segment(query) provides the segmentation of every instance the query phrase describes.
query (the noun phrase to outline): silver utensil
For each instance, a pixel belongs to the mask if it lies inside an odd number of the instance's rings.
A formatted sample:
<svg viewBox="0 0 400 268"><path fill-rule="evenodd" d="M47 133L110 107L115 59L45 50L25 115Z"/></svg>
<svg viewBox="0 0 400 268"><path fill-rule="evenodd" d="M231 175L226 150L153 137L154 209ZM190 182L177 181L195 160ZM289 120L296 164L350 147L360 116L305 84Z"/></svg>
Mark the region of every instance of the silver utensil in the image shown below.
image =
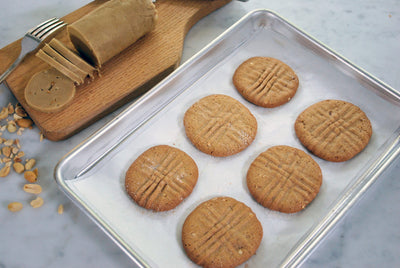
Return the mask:
<svg viewBox="0 0 400 268"><path fill-rule="evenodd" d="M57 18L52 18L38 25L27 32L21 41L21 50L20 54L13 64L0 76L0 85L4 81L9 74L14 70L26 55L36 49L40 44L44 40L50 35L61 28L67 24Z"/></svg>

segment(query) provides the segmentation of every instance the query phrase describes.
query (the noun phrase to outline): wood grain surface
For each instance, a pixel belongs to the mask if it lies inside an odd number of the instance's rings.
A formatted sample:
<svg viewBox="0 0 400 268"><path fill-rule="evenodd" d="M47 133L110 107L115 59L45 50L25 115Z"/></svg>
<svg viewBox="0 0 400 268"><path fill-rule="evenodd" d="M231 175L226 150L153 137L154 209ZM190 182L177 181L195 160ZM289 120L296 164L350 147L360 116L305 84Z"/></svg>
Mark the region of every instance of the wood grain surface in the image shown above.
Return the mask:
<svg viewBox="0 0 400 268"><path fill-rule="evenodd" d="M46 114L30 108L24 98L24 88L33 74L50 67L32 54L26 57L18 67L11 73L6 82L12 92L47 139L55 141L66 139L117 108L150 89L175 69L180 63L185 35L195 23L208 14L228 3L231 0L157 0L156 7L158 14L157 26L153 31L142 38L102 66L101 75L91 82L78 87L76 94L71 104L65 109L56 113ZM0 74L17 58L20 51L20 39L0 50ZM62 18L66 22L70 24L105 2L105 0L96 0ZM55 37L61 41L72 49L65 27Z"/></svg>

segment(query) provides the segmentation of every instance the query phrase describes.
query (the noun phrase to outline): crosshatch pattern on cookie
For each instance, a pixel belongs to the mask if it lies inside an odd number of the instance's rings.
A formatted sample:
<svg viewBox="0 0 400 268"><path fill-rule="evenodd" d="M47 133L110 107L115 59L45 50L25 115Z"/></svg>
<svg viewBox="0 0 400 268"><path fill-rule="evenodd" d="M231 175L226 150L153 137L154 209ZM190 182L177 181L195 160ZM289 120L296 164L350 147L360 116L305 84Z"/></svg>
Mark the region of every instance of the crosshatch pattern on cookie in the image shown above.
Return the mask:
<svg viewBox="0 0 400 268"><path fill-rule="evenodd" d="M287 65L281 61L270 57L253 57L242 63L236 70L233 77L233 83L240 94L249 101L259 106L270 108L276 107L289 101L295 94L298 88L299 82L298 78L294 71Z"/></svg>
<svg viewBox="0 0 400 268"><path fill-rule="evenodd" d="M250 208L232 198L226 197L218 197L205 202L199 205L186 219L182 230L182 239L185 250L190 258L196 263L204 267L234 267L245 261L253 255L257 249L262 239L262 226Z"/></svg>
<svg viewBox="0 0 400 268"><path fill-rule="evenodd" d="M306 148L316 155L326 160L338 162L345 161L353 157L363 150L368 143L372 134L372 126L366 114L358 107L350 103L344 101L330 100L325 100L311 106L300 114L295 123L295 131L299 139Z"/></svg>
<svg viewBox="0 0 400 268"><path fill-rule="evenodd" d="M211 103L208 105L200 104L200 109L198 110L199 116L204 118L205 125L201 126L197 135L197 137L203 137L208 140L208 142L212 143L216 142L216 143L220 142L223 137L227 137L231 142L239 144L242 142L242 130L240 129L245 129L249 127L246 123L241 120L239 107L235 104L219 105L216 103Z"/></svg>
<svg viewBox="0 0 400 268"><path fill-rule="evenodd" d="M211 95L200 100L191 106L185 114L184 123L187 136L198 149L208 154L216 156L228 156L240 152L251 144L255 137L257 130L257 122L255 118L246 107L236 100L228 96L222 95Z"/></svg>
<svg viewBox="0 0 400 268"><path fill-rule="evenodd" d="M198 173L197 167L193 160L185 153L176 148L164 145L160 145L149 149L140 156L130 167L127 172L125 183L128 194L134 199L137 204L145 208L157 211L162 211L171 209L178 205L181 201L191 193L197 181Z"/></svg>
<svg viewBox="0 0 400 268"><path fill-rule="evenodd" d="M311 157L301 150L287 146L274 146L259 155L252 163L247 174L247 183L249 191L256 201L263 206L273 210L288 213L292 213L297 212L305 208L316 196L322 183L322 173L320 167Z"/></svg>

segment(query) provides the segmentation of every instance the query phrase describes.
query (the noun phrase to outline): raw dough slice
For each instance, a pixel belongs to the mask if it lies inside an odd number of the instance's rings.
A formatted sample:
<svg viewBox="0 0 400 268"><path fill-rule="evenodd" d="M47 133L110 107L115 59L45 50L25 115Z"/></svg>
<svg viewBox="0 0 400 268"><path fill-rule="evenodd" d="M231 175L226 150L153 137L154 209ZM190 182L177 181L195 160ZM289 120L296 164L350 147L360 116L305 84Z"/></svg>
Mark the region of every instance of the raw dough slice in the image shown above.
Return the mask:
<svg viewBox="0 0 400 268"><path fill-rule="evenodd" d="M78 83L79 84L83 83L83 79L77 74L68 68L46 53L41 49L36 53L37 58L38 57L48 64L56 69L74 82Z"/></svg>
<svg viewBox="0 0 400 268"><path fill-rule="evenodd" d="M54 38L49 42L50 47L52 48L64 57L73 64L82 70L91 77L93 77L93 74L96 69L85 61L79 56L77 55L63 44L63 43L58 40Z"/></svg>
<svg viewBox="0 0 400 268"><path fill-rule="evenodd" d="M88 74L78 67L72 63L61 54L52 48L47 44L45 44L42 49L44 52L54 59L59 63L71 71L75 74L80 78L80 81L84 81L84 80L88 75ZM79 81L74 81L77 82Z"/></svg>
<svg viewBox="0 0 400 268"><path fill-rule="evenodd" d="M68 30L70 38L76 49L96 66L99 67L114 56L118 54L154 28L157 16L154 4L149 0L112 0L105 3L90 13L68 26Z"/></svg>
<svg viewBox="0 0 400 268"><path fill-rule="evenodd" d="M29 81L25 89L25 99L28 105L36 110L47 113L56 112L61 110L66 107L73 98L75 94L75 85L73 81L54 68L52 68L36 73Z"/></svg>

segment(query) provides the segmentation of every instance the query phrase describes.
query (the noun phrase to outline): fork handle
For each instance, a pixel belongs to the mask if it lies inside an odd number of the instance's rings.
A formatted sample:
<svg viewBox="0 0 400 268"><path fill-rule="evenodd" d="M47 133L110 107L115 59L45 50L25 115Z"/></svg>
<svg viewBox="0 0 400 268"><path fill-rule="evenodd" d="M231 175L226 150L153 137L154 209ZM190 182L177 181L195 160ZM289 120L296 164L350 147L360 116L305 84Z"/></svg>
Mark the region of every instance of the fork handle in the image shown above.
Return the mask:
<svg viewBox="0 0 400 268"><path fill-rule="evenodd" d="M16 67L21 61L23 57L18 57L14 62L0 77L0 85L8 76Z"/></svg>

